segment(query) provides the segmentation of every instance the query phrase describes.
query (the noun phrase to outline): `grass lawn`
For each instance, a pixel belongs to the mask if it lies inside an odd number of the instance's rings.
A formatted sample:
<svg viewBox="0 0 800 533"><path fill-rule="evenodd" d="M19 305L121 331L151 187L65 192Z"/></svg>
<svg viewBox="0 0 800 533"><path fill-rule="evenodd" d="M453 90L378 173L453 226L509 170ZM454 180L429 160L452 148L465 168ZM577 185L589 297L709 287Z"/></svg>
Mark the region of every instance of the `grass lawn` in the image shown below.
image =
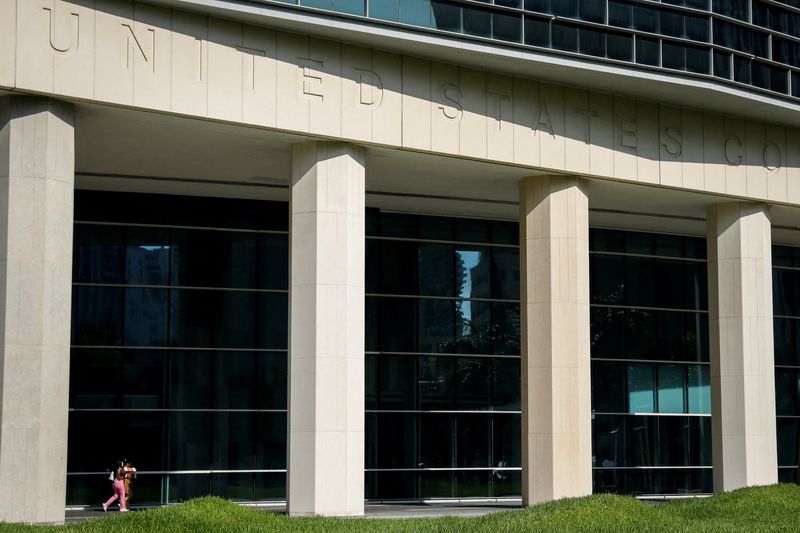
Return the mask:
<svg viewBox="0 0 800 533"><path fill-rule="evenodd" d="M31 526L0 523L0 533L67 532L140 532L233 533L262 531L277 532L370 532L391 533L396 532L447 533L542 531L547 532L582 531L590 532L609 531L726 531L756 532L763 531L800 531L800 485L774 485L740 490L707 498L679 500L660 505L644 504L632 498L609 495L598 495L549 503L527 509L502 512L476 518L405 519L401 520L369 519L288 518L282 515L248 508L214 497L199 498L180 505L105 517L70 526Z"/></svg>

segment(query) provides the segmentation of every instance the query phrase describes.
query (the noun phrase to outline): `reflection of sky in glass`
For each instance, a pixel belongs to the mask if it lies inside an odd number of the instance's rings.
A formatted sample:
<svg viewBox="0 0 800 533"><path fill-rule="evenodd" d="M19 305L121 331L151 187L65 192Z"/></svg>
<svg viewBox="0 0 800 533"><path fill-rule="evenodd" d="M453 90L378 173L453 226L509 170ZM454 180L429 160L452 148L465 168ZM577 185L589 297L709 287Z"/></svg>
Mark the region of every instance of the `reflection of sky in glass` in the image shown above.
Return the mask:
<svg viewBox="0 0 800 533"><path fill-rule="evenodd" d="M466 297L470 297L472 292L472 287L473 283L472 276L472 269L478 265L481 259L481 252L479 251L456 250L457 262L459 262L463 265L464 273L463 284L459 287L460 291L459 296Z"/></svg>
<svg viewBox="0 0 800 533"><path fill-rule="evenodd" d="M463 282L459 284L459 296L467 298L471 296L473 283L472 276L472 269L476 267L479 263L481 258L481 252L477 251L460 250L456 250L457 264L463 265ZM463 327L464 329L463 334L470 334L467 322L472 320L472 312L471 303L467 301L457 302L464 321Z"/></svg>

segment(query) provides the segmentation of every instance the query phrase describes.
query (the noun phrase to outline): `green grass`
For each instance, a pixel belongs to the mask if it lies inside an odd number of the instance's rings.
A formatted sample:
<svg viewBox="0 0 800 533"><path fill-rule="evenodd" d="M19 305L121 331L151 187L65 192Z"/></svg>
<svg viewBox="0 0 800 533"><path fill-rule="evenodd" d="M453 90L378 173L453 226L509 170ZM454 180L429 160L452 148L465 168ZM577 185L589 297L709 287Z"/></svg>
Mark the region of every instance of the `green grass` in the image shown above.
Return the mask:
<svg viewBox="0 0 800 533"><path fill-rule="evenodd" d="M293 518L240 506L218 498L206 497L192 500L180 505L105 517L70 526L32 526L0 523L0 533L69 532L104 532L234 533L264 531L284 533L295 532L333 533L340 532L377 532L462 533L485 532L497 533L533 531L552 532L621 532L625 531L682 532L721 532L800 531L800 485L775 485L767 487L748 488L707 498L674 501L660 505L649 505L628 497L602 495L557 501L522 510L503 512L476 518L399 519L370 519Z"/></svg>

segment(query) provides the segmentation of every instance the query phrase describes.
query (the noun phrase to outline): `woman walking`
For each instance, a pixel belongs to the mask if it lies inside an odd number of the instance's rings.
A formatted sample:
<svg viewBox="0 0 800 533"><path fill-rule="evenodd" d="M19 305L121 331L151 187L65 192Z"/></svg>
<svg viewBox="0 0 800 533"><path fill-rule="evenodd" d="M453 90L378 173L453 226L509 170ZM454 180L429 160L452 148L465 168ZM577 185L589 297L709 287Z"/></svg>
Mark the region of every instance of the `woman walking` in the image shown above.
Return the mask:
<svg viewBox="0 0 800 533"><path fill-rule="evenodd" d="M125 504L125 489L124 485L125 473L125 464L120 461L112 473L110 477L112 481L112 486L114 493L102 506L105 513L108 508L115 500L119 499L120 512L127 512L128 510Z"/></svg>

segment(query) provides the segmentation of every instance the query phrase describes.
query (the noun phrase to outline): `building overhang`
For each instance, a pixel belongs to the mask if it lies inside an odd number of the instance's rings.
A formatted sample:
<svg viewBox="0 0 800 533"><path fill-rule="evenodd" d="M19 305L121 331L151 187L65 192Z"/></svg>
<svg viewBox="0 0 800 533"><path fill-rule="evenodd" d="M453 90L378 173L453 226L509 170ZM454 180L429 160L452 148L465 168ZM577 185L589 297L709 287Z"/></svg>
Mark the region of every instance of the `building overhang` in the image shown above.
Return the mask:
<svg viewBox="0 0 800 533"><path fill-rule="evenodd" d="M401 53L478 68L484 70L515 75L686 107L795 126L800 122L800 106L788 100L690 75L670 74L642 67L630 68L623 63L594 61L571 54L538 51L473 40L460 36L451 37L419 28L383 24L378 21L315 10L300 10L254 0L147 0L152 3L294 32L310 34L324 38L385 49Z"/></svg>

